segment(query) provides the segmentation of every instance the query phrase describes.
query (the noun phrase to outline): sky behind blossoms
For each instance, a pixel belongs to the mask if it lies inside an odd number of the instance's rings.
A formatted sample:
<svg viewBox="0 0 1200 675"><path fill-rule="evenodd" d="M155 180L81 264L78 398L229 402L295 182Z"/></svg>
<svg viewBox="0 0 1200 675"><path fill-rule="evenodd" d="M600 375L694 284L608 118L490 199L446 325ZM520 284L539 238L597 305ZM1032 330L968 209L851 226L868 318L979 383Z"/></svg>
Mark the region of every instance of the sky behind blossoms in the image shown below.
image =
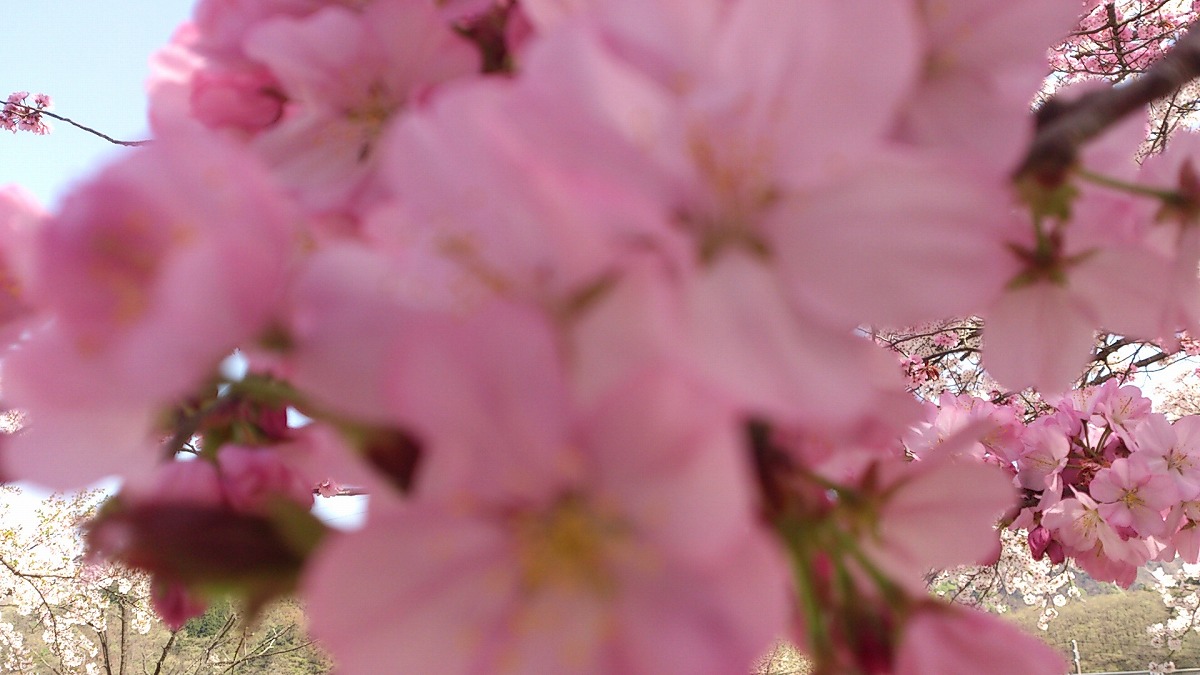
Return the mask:
<svg viewBox="0 0 1200 675"><path fill-rule="evenodd" d="M51 110L120 139L146 138L144 82L148 74L148 56L167 42L174 29L189 17L194 0L157 0L149 3L136 0L44 0L36 3L10 3L4 13L5 38L0 43L0 98L16 91L50 94L54 104ZM48 135L0 133L0 185L19 184L31 191L40 203L49 207L74 181L93 172L95 167L127 151L58 121L51 121L53 131Z"/></svg>
<svg viewBox="0 0 1200 675"><path fill-rule="evenodd" d="M5 8L5 37L0 43L0 100L13 92L47 93L53 101L52 111L121 140L138 140L150 137L146 117L145 82L149 74L149 56L166 45L175 29L190 18L196 0L103 0L44 0ZM98 167L129 153L129 149L116 146L59 121L49 120L53 131L47 135L0 133L0 185L18 184L32 192L39 203L49 208L77 181L93 174ZM318 501L317 513L334 527L351 527L359 525L365 508L360 497ZM25 485L29 499L24 509L32 509L41 492Z"/></svg>
<svg viewBox="0 0 1200 675"><path fill-rule="evenodd" d="M53 111L122 140L146 138L144 83L148 74L148 56L167 42L174 29L189 17L194 0L103 0L43 0L33 3L7 3L4 14L5 37L0 42L0 97L15 91L43 92L53 97ZM124 150L55 120L51 135L0 133L0 185L17 183L27 187L43 205L49 205L77 178L91 174L91 168Z"/></svg>

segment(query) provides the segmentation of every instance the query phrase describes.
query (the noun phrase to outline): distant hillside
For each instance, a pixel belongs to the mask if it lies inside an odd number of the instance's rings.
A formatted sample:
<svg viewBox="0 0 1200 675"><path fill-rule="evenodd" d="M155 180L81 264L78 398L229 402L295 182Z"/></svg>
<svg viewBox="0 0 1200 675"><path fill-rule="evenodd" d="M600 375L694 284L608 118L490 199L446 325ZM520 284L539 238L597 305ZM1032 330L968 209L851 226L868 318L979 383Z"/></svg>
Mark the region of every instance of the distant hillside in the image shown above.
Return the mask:
<svg viewBox="0 0 1200 675"><path fill-rule="evenodd" d="M1071 639L1078 641L1083 673L1145 669L1148 663L1167 660L1167 649L1151 647L1147 626L1168 620L1170 614L1157 593L1145 589L1086 596L1059 609L1060 615L1050 623L1049 630L1044 632L1037 629L1038 610L1026 609L1010 613L1009 617L1029 632L1057 648L1071 661ZM1200 634L1193 632L1185 638L1182 650L1171 657L1178 668L1200 666Z"/></svg>

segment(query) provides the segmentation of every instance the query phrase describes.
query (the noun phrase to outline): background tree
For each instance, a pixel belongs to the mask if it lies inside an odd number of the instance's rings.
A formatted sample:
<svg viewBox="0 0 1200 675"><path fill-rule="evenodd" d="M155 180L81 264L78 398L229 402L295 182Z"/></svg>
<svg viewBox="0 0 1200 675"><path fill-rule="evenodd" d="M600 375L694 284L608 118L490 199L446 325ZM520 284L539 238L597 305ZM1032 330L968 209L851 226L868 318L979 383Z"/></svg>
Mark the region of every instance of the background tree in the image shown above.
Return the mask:
<svg viewBox="0 0 1200 675"><path fill-rule="evenodd" d="M159 675L203 675L229 672L307 674L328 672L328 662L304 633L305 619L302 608L293 600L283 600L254 622L247 621L245 613L228 601L215 603L207 612L174 631L154 615L150 576L110 563L87 560L78 528L107 496L101 490L44 499L27 519L15 514L12 504L22 496L19 489L6 485L0 507L0 593L0 666L5 672L68 675L131 675L135 673Z"/></svg>
<svg viewBox="0 0 1200 675"><path fill-rule="evenodd" d="M1065 84L1100 79L1120 83L1144 73L1150 65L1159 60L1181 36L1195 16L1199 4L1191 0L1095 0L1069 39L1054 48L1051 53L1052 74L1048 80L1048 92ZM1200 86L1190 83L1165 98L1150 104L1151 122L1148 126L1146 142L1142 150L1143 155L1162 151L1173 134L1191 122L1200 105Z"/></svg>

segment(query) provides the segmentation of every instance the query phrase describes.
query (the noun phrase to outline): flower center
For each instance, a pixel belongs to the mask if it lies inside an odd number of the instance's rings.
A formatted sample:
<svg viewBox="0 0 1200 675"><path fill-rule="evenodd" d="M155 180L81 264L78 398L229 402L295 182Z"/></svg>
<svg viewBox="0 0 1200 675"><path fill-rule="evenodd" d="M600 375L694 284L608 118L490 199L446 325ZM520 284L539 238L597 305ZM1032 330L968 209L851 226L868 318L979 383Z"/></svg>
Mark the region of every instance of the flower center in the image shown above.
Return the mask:
<svg viewBox="0 0 1200 675"><path fill-rule="evenodd" d="M1132 509L1136 507L1140 507L1145 505L1145 501L1141 498L1138 489L1124 491L1119 501L1127 508Z"/></svg>
<svg viewBox="0 0 1200 675"><path fill-rule="evenodd" d="M381 135L388 122L401 107L382 82L372 84L365 99L358 105L345 111L345 117L361 128L361 142L358 158L360 162L365 161L371 154L374 143Z"/></svg>
<svg viewBox="0 0 1200 675"><path fill-rule="evenodd" d="M1182 474L1194 465L1191 457L1175 448L1172 448L1171 452L1167 456L1167 470Z"/></svg>
<svg viewBox="0 0 1200 675"><path fill-rule="evenodd" d="M614 591L617 583L613 562L615 552L628 538L628 529L617 519L600 512L577 496L569 496L562 499L547 512L523 514L516 521L522 584L528 591L535 592L551 587L590 591L598 595L608 595Z"/></svg>
<svg viewBox="0 0 1200 675"><path fill-rule="evenodd" d="M702 135L696 134L691 137L690 147L692 159L709 193L711 203L702 205L694 211L689 210L680 217L680 224L691 231L697 239L700 259L705 262L712 262L724 251L731 248L741 248L758 257L767 257L770 253L768 245L759 231L759 222L764 214L780 197L763 172L768 159L762 152L741 151L730 153L727 147L723 153Z"/></svg>

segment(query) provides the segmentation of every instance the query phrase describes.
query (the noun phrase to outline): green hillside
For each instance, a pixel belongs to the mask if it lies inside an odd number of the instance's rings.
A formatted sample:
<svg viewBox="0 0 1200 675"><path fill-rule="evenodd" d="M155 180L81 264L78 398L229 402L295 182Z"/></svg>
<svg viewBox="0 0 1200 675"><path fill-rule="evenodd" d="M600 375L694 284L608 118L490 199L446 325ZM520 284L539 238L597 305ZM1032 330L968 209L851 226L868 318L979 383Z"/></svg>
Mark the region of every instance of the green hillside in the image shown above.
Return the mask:
<svg viewBox="0 0 1200 675"><path fill-rule="evenodd" d="M1047 631L1039 631L1036 626L1039 611L1026 609L1007 615L1026 630L1056 647L1071 660L1071 639L1077 640L1083 672L1142 670L1150 663L1168 660L1167 649L1151 647L1147 626L1168 620L1169 612L1156 592L1144 590L1085 596L1059 609L1060 615L1051 622ZM1200 634L1193 632L1185 638L1181 651L1169 658L1180 668L1200 666Z"/></svg>

